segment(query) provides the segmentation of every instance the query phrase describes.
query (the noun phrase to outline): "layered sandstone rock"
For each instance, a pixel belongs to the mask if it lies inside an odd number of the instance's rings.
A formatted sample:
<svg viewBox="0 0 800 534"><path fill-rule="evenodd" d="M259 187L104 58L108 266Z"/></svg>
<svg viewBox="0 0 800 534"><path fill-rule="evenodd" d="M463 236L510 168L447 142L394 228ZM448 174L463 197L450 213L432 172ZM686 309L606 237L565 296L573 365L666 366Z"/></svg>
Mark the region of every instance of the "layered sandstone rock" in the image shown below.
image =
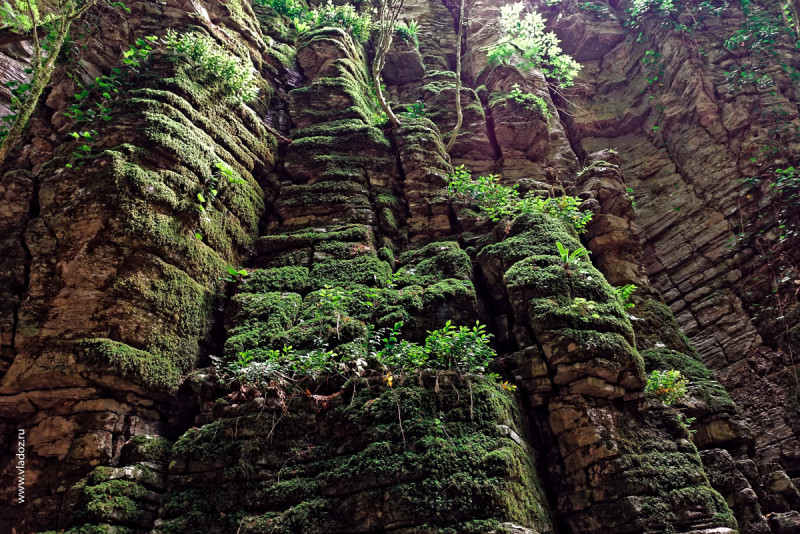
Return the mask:
<svg viewBox="0 0 800 534"><path fill-rule="evenodd" d="M717 43L720 32L745 20L736 6L686 36L645 18L649 49L629 38L624 5L569 2L540 9L584 68L575 90L555 92L540 72L488 65L483 47L497 39L498 4L479 1L471 5L471 19L458 22L455 2L430 0L408 2L403 18L419 20L419 46L397 39L383 77L397 112L424 102L425 117L402 116L397 130L385 125L370 93L369 51L339 27L322 27L294 36L290 19L248 2L180 2L133 2L129 17L92 13L104 36L88 35L79 72L59 71L30 132L0 181L0 374L4 479L14 477L13 439L18 428L27 429L28 498L0 520L4 530L154 532L530 532L610 533L675 532L702 534L790 532L797 528L800 496L793 482L798 454L794 412L781 404L792 394L796 322L796 241L790 201L765 189L744 189L735 179L786 159L750 162L773 135L765 111L786 109L785 124L797 122L792 80L775 71L776 93L728 92L726 72L737 56ZM391 381L376 375L330 378L306 390L272 385L231 388L218 371L232 362L292 346L358 354L374 330L402 323L403 336L413 341L446 324L471 325L488 324L500 354L495 369L518 386L516 394L485 378L428 372ZM227 96L222 83L161 49L127 80L84 157L68 134L75 126L63 115L79 85L118 65L119 51L139 37L193 25L254 66L262 96L246 105ZM575 194L595 216L582 236L561 219L537 213L494 224L446 191L448 176L460 165L541 195ZM692 383L675 411L641 395L648 372L678 368ZM455 124L455 43L459 23L466 25L462 95L464 124L450 155L443 149ZM586 245L592 261L563 262L556 242L573 251ZM514 88L539 97L545 106L528 106L508 96ZM613 286L637 284L631 308L625 308ZM0 67L17 71L23 55L5 52ZM659 77L655 86L649 61L657 52ZM7 483L0 492L11 503L16 487ZM778 53L791 65L795 60L779 42Z"/></svg>

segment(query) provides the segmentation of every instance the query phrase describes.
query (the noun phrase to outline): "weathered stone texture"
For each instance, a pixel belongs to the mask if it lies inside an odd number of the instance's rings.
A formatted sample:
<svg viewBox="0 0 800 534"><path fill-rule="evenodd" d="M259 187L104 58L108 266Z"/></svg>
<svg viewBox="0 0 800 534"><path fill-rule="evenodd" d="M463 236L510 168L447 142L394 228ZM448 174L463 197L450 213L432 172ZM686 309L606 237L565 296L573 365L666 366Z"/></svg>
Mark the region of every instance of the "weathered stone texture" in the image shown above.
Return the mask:
<svg viewBox="0 0 800 534"><path fill-rule="evenodd" d="M742 185L741 178L787 163L796 139L769 153L778 111L786 129L798 125L793 81L773 65L774 95L745 86L732 92L727 74L740 58L718 42L719 35L745 21L737 4L688 35L644 18L645 45L624 24L628 2L539 6L564 47L584 64L576 87L556 90L541 72L487 64L485 46L497 40L498 2L472 2L469 21L456 21L459 6L453 0L408 1L402 18L419 21L418 46L396 38L383 75L400 127L383 123L370 86L369 50L340 27L320 27L295 35L290 19L244 0L129 3L130 15L91 13L87 22L102 29L78 38L83 50L76 72L59 69L38 115L0 182L0 474L14 478L13 441L18 427L28 431L28 502L0 518L0 530L87 532L435 532L767 534L798 531L800 507L796 361L798 332L796 203L767 187ZM413 341L446 324L471 325L488 324L501 355L493 368L520 388L516 394L488 379L429 372L391 379L375 371L347 380L341 375L292 390L292 379L232 390L215 375L220 366L280 349L326 347L345 356L363 348L375 331L402 323L403 336ZM192 26L253 65L262 92L246 106L225 94L221 81L161 49L126 79L85 155L68 132L85 128L63 114L80 88L113 68L134 38ZM575 195L595 217L581 236L562 218L534 212L495 224L447 193L447 177L461 164L476 174L498 174L502 183L544 196ZM690 380L689 394L671 408L642 395L649 372L677 368ZM456 28L465 26L461 97L465 121L450 154L445 149L456 121ZM24 47L0 47L0 77L20 78ZM559 255L556 242L573 252L585 245L593 256L568 263ZM778 39L776 58L800 67L785 41ZM509 97L515 87L542 100L535 106ZM638 285L627 308L613 286ZM410 117L405 106L425 103L425 117ZM0 488L4 502L14 500L14 484Z"/></svg>

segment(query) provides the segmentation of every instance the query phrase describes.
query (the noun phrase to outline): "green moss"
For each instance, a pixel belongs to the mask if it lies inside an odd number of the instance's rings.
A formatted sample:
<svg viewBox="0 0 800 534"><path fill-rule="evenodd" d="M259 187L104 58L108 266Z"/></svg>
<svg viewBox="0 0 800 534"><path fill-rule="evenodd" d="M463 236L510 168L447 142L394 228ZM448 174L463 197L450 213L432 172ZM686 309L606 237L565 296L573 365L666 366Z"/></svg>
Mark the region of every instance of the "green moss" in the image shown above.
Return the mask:
<svg viewBox="0 0 800 534"><path fill-rule="evenodd" d="M565 295L558 295L548 298L535 298L531 300L529 310L531 321L536 325L549 330L553 330L562 328L580 330L594 330L599 332L619 334L632 345L634 340L632 327L625 317L618 302L614 300L609 302L577 301Z"/></svg>
<svg viewBox="0 0 800 534"><path fill-rule="evenodd" d="M123 376L129 378L136 383L155 390L173 391L177 389L181 376L181 372L172 360L162 355L136 349L126 344L103 338L86 338L75 343L84 349L86 358L92 361L108 364Z"/></svg>
<svg viewBox="0 0 800 534"><path fill-rule="evenodd" d="M311 280L314 287L320 288L326 285L335 286L351 286L357 284L369 286L383 287L391 276L392 270L388 263L370 255L363 255L349 260L325 260L314 265L311 271Z"/></svg>
<svg viewBox="0 0 800 534"><path fill-rule="evenodd" d="M352 150L354 143L363 143L364 149L378 151L390 149L390 143L381 130L372 126L350 120L335 120L303 128L295 129L292 133L293 143L289 146L290 153L297 152L318 151L323 152L338 149L343 149L348 152Z"/></svg>
<svg viewBox="0 0 800 534"><path fill-rule="evenodd" d="M575 361L585 361L597 358L601 358L622 363L628 364L643 375L645 367L641 356L624 336L618 333L610 332L600 332L593 330L564 328L550 331L549 335L561 340L559 345L566 346L573 341L579 348L570 355Z"/></svg>
<svg viewBox="0 0 800 534"><path fill-rule="evenodd" d="M470 258L460 247L457 242L437 242L426 245L419 249L410 251L401 255L398 260L402 267L397 271L396 282L402 285L430 285L449 278L464 280L472 280L472 267Z"/></svg>
<svg viewBox="0 0 800 534"><path fill-rule="evenodd" d="M237 353L249 350L253 352L253 357L258 358L262 351L281 348L286 341L286 332L293 327L301 308L302 298L299 294L293 293L269 292L267 293L240 293L233 298L233 305L239 307L233 321L235 325L229 332L229 336L225 344L225 352L230 357L234 357Z"/></svg>
<svg viewBox="0 0 800 534"><path fill-rule="evenodd" d="M193 127L201 128L204 133L213 138L215 144L225 149L219 153L221 157L227 152L236 158L225 162L229 165L251 171L255 162L259 158L271 159L271 154L277 151L275 137L267 131L259 121L247 120L247 116L223 122L215 121L219 116L221 110L218 105L211 107L201 107L199 103L192 104L184 98L169 90L142 88L130 92L123 105L132 110L150 109L156 113L165 106L169 106L173 109L172 113L180 112ZM244 177L249 178L249 171Z"/></svg>
<svg viewBox="0 0 800 534"><path fill-rule="evenodd" d="M637 344L640 350L652 347L658 343L665 345L667 349L672 349L681 353L691 355L694 359L699 360L700 356L695 347L681 331L671 311L664 303L652 298L648 298L638 303L629 313L642 320L633 322L636 330Z"/></svg>
<svg viewBox="0 0 800 534"><path fill-rule="evenodd" d="M560 242L572 252L581 246L573 230L560 221L544 214L533 213L521 215L514 219L506 234L503 228L497 228L491 233L480 239L476 245L479 251L478 258L479 262L497 263L502 264L506 270L520 260L535 256L558 256L556 241Z"/></svg>
<svg viewBox="0 0 800 534"><path fill-rule="evenodd" d="M143 434L138 434L130 439L125 446L125 451L126 457L129 462L142 462L165 463L168 461L171 454L172 444L164 438Z"/></svg>
<svg viewBox="0 0 800 534"><path fill-rule="evenodd" d="M216 285L221 274L226 273L228 264L235 263L233 250L219 253L194 236L188 227L170 213L162 213L154 210L152 206L140 200L131 199L122 206L127 224L124 230L135 238L140 238L164 251L175 264L188 273L197 281L209 287Z"/></svg>
<svg viewBox="0 0 800 534"><path fill-rule="evenodd" d="M323 211L338 204L350 208L371 208L366 187L357 183L346 181L327 181L310 184L288 186L282 189L280 197L275 206L280 210L295 210L299 208L304 208L303 215L311 208L316 208ZM288 215L295 214L289 211Z"/></svg>
<svg viewBox="0 0 800 534"><path fill-rule="evenodd" d="M387 247L381 247L378 251L378 257L382 260L387 262L391 266L395 265L396 261L394 252L391 248Z"/></svg>
<svg viewBox="0 0 800 534"><path fill-rule="evenodd" d="M527 293L535 295L572 295L572 278L562 265L560 259L552 255L546 256L532 256L516 262L507 270L504 277L506 284L509 288L524 288Z"/></svg>
<svg viewBox="0 0 800 534"><path fill-rule="evenodd" d="M269 269L259 269L251 271L249 275L241 285L240 291L244 293L263 293L281 291L303 294L307 293L310 289L309 269L307 267L293 266L286 266Z"/></svg>
<svg viewBox="0 0 800 534"><path fill-rule="evenodd" d="M89 523L71 530L77 533L114 532L125 532L125 527L117 531L115 526L106 531L104 526L96 523L105 523L138 524L152 520L156 507L152 505L153 495L149 490L134 482L114 477L114 469L102 466L96 468L83 480L70 489L69 498L74 506L75 520Z"/></svg>
<svg viewBox="0 0 800 534"><path fill-rule="evenodd" d="M254 413L220 421L190 431L175 444L181 462L194 462L209 458L224 458L225 464L253 470L259 477L221 480L217 489L194 507L193 499L201 497L176 487L166 506L165 524L188 526L202 517L209 529L255 505L263 511L246 513L243 530L250 532L313 532L321 529L350 531L366 509L378 509L390 502L392 517L414 531L439 532L478 532L480 527L505 521L545 528L551 523L531 452L511 439L498 423L518 429L520 417L513 399L489 380L473 379L470 386L454 375L443 375L439 394L433 391L433 377L427 377L428 385L396 384L394 388L359 389L352 398L320 414L289 413L277 420ZM177 485L181 485L180 471L173 470ZM262 439L268 432L271 442Z"/></svg>
<svg viewBox="0 0 800 534"><path fill-rule="evenodd" d="M375 325L379 327L389 327L401 321L404 325L404 332L410 332L415 329L420 318L423 305L422 298L425 290L419 286L408 286L399 290L395 289L383 289L379 294L375 308L374 319Z"/></svg>
<svg viewBox="0 0 800 534"><path fill-rule="evenodd" d="M259 251L264 254L311 246L324 241L335 241L353 243L373 244L374 238L371 227L364 225L343 225L324 230L304 230L272 236L262 236L257 243Z"/></svg>
<svg viewBox="0 0 800 534"><path fill-rule="evenodd" d="M290 91L289 95L291 106L296 111L300 124L310 124L344 119L359 120L367 125L375 124L375 107L367 88L367 75L351 58L339 58L326 67L325 76L317 78L310 85ZM343 102L333 108L328 105L333 94L337 97L337 102Z"/></svg>

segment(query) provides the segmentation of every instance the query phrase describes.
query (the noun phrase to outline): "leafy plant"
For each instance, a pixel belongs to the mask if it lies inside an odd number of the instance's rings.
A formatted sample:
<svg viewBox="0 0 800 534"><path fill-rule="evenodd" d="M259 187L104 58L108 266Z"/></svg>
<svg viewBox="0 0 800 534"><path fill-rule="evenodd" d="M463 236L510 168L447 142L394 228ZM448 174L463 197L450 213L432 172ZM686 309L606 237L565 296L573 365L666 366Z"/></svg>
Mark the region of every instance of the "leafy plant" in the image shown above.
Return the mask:
<svg viewBox="0 0 800 534"><path fill-rule="evenodd" d="M632 188L626 187L626 194L631 201L631 205L634 210L635 210L637 206L634 194L634 189Z"/></svg>
<svg viewBox="0 0 800 534"><path fill-rule="evenodd" d="M19 40L27 40L33 44L29 63L31 81L17 93L12 111L13 119L5 120L0 137L0 168L11 150L18 142L33 113L44 90L49 83L56 66L56 61L63 45L67 42L71 25L93 7L101 3L101 0L64 0L51 4L40 5L34 0L25 1L15 0L11 3L5 1L0 8L0 19L12 32L25 36ZM120 2L107 3L110 7L121 6L126 9Z"/></svg>
<svg viewBox="0 0 800 534"><path fill-rule="evenodd" d="M494 350L489 346L491 335L485 332L485 326L478 323L472 328L464 326L454 327L449 319L443 328L429 332L425 342L424 350L430 357L430 361L434 368L449 369L456 369L464 373L483 372L496 354Z"/></svg>
<svg viewBox="0 0 800 534"><path fill-rule="evenodd" d="M368 13L360 14L349 2L342 5L334 5L332 0L328 0L326 4L309 12L306 16L305 20L313 27L319 27L329 25L338 26L350 32L355 39L360 42L365 42L369 39L372 26L372 21L371 17Z"/></svg>
<svg viewBox="0 0 800 534"><path fill-rule="evenodd" d="M473 327L453 326L449 320L443 328L429 332L423 345L400 339L401 322L395 323L393 327L377 330L369 324L367 336L361 340L360 353L339 353L328 350L321 340L317 341L318 346L311 350L297 350L290 346L277 350L260 351L256 357L251 350L240 352L236 360L225 365L220 358L213 358L218 373L222 378L237 379L240 383L258 387L265 385L274 380L295 388L306 381L338 374L345 376L365 373L372 363L374 372L380 371L384 376L384 382L391 386L395 376L404 373L426 370L455 370L465 374L483 373L496 354L489 344L492 336L485 331L485 326L478 323ZM516 388L506 382L503 388L512 391Z"/></svg>
<svg viewBox="0 0 800 534"><path fill-rule="evenodd" d="M269 7L276 11L279 14L291 18L297 17L304 14L305 12L303 5L295 0L255 0L256 4Z"/></svg>
<svg viewBox="0 0 800 534"><path fill-rule="evenodd" d="M220 175L228 179L229 183L234 184L246 184L247 182L236 174L229 166L222 161L215 162L215 167L217 168Z"/></svg>
<svg viewBox="0 0 800 534"><path fill-rule="evenodd" d="M633 293L637 288L637 286L633 284L626 284L626 285L614 288L619 298L623 305L625 309L633 308L635 305L630 299Z"/></svg>
<svg viewBox="0 0 800 534"><path fill-rule="evenodd" d="M508 95L509 98L522 105L529 110L537 110L545 117L549 119L552 116L545 101L542 97L521 91L519 84L515 83Z"/></svg>
<svg viewBox="0 0 800 534"><path fill-rule="evenodd" d="M546 32L544 19L541 14L534 10L522 16L525 5L524 1L503 5L500 9L500 40L488 50L489 63L512 64L524 70L539 69L547 76L563 87L571 86L581 67L571 56L562 53L560 41L554 32Z"/></svg>
<svg viewBox="0 0 800 534"><path fill-rule="evenodd" d="M586 257L592 253L581 246L572 252L557 240L556 243L563 266L566 267L574 266L578 264L578 260L582 257Z"/></svg>
<svg viewBox="0 0 800 534"><path fill-rule="evenodd" d="M189 32L178 34L168 29L165 39L167 49L178 55L185 57L194 63L200 69L213 78L219 79L233 97L245 102L255 99L259 91L256 81L255 72L252 66L223 48L213 38L194 32Z"/></svg>
<svg viewBox="0 0 800 534"><path fill-rule="evenodd" d="M670 405L680 400L686 395L689 382L680 371L674 370L661 371L659 370L654 370L649 377L644 391L646 395L657 400L666 405Z"/></svg>
<svg viewBox="0 0 800 534"><path fill-rule="evenodd" d="M237 282L249 275L248 271L244 268L238 269L229 266L225 274L219 278L220 280L231 283Z"/></svg>
<svg viewBox="0 0 800 534"><path fill-rule="evenodd" d="M461 164L448 178L448 193L454 197L476 202L482 214L493 221L508 220L525 213L543 213L560 219L570 224L580 233L585 231L586 224L592 219L592 212L581 212L579 208L581 201L575 197L567 196L546 198L540 196L528 195L521 197L518 191L518 184L509 187L499 184L499 176L491 175L484 177L473 178L465 166Z"/></svg>
<svg viewBox="0 0 800 534"><path fill-rule="evenodd" d="M340 287L332 287L326 284L322 289L317 292L317 304L315 308L315 318L323 325L323 320L330 317L335 319L335 329L337 337L340 337L340 332L341 322L348 317L348 313L353 309L357 307L374 307L374 302L369 299L373 299L378 295L373 290L369 290L365 293L360 289L348 289ZM322 335L326 334L323 330Z"/></svg>
<svg viewBox="0 0 800 534"><path fill-rule="evenodd" d="M406 107L406 111L401 113L405 116L411 118L420 118L424 117L426 113L425 108L425 104L421 102L417 102L409 105Z"/></svg>
<svg viewBox="0 0 800 534"><path fill-rule="evenodd" d="M408 22L401 21L395 24L395 31L403 42L412 42L416 46L418 46L418 36L419 26L417 20L412 20Z"/></svg>
<svg viewBox="0 0 800 534"><path fill-rule="evenodd" d="M683 412L678 414L680 424L691 434L695 434L698 430L691 429L690 426L696 421L696 417L687 417Z"/></svg>

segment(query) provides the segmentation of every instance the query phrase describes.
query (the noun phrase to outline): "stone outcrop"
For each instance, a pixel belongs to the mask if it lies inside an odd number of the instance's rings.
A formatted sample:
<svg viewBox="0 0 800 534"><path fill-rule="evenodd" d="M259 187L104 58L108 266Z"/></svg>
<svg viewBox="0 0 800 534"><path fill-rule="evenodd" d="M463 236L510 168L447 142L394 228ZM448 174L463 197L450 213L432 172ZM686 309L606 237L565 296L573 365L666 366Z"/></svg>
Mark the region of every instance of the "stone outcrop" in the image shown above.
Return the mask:
<svg viewBox="0 0 800 534"><path fill-rule="evenodd" d="M396 38L382 77L401 126L387 126L374 99L368 65L373 51L335 23L297 32L290 17L245 1L139 1L128 4L130 15L90 11L85 23L100 29L76 38L78 61L59 68L20 149L13 153L0 180L0 474L15 481L17 434L26 431L26 503L19 503L16 484L0 487L5 509L0 530L19 532L439 532L768 534L800 530L796 352L800 319L796 184L775 182L796 151L797 100L792 74L800 65L786 37L776 36L769 91L731 78L742 55L719 41L751 16L736 4L702 16L690 34L652 14L631 22L627 2L573 2L536 6L583 68L574 88L557 90L540 71L487 63L485 46L497 41L497 2L471 1L466 21L453 0L408 1L402 18L418 21L417 42ZM365 361L382 335L421 342L430 330L479 322L489 326L499 356L490 368L509 383L447 371L388 374ZM582 235L558 213L527 213L507 221L487 221L473 204L448 192L448 178L459 165L530 194L576 197L593 217ZM138 67L125 68L119 52L147 35L163 36L167 30L199 32L254 71L260 97L245 104L232 96L226 81L160 44ZM675 369L690 380L689 393L672 408L642 394L649 372ZM224 370L300 350L293 375L226 378ZM84 89L106 106L110 121L76 122L64 114ZM456 28L465 25L461 98L465 120L452 151L444 150L456 122ZM0 78L24 79L25 45L0 43ZM304 377L303 359L330 351L340 358L323 380ZM118 92L105 98L91 83L119 70ZM592 256L566 262L556 243L573 252L585 246ZM627 305L614 287L638 286ZM536 97L537 106L511 96L514 90Z"/></svg>

